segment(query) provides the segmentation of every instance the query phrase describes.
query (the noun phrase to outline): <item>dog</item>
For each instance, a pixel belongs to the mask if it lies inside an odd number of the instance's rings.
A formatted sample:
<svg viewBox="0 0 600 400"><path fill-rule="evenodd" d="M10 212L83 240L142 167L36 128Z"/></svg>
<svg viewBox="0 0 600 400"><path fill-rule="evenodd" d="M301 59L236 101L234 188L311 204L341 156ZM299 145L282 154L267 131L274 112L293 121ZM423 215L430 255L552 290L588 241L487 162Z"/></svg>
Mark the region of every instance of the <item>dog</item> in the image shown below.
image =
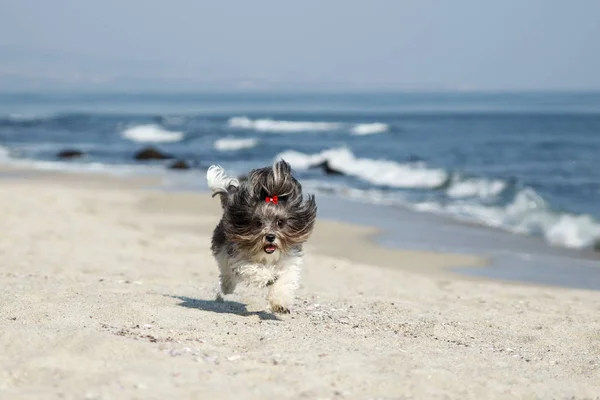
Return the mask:
<svg viewBox="0 0 600 400"><path fill-rule="evenodd" d="M207 171L208 186L212 191L212 197L219 196L223 210L222 218L214 230L212 238L211 249L219 268L219 285L216 301L223 301L223 296L233 293L237 284L241 282L261 288L269 287L267 297L271 311L278 313L289 313L299 284L301 267L303 260L303 246L312 234L316 220L317 208L314 195L303 196L301 185L293 175L290 164L283 160L278 160L271 166L252 170L242 182L236 178L228 177L220 166L212 165Z"/></svg>

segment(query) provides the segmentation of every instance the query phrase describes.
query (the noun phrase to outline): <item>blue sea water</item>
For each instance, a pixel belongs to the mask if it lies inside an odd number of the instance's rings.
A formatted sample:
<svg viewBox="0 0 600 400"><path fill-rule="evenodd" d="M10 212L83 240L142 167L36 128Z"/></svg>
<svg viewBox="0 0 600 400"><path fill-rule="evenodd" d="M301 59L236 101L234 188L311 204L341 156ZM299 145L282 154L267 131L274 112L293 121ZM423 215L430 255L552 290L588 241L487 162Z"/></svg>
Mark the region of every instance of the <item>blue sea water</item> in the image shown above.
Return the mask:
<svg viewBox="0 0 600 400"><path fill-rule="evenodd" d="M520 234L537 236L554 246L582 249L597 246L600 241L600 99L600 93L327 93L97 94L0 94L0 155L4 162L43 168L86 169L133 173L160 172L179 185L202 188L205 168L216 162L233 174L242 174L250 168L271 164L275 158L284 158L291 163L308 190L335 196L344 196L375 204L390 204L423 212L439 214ZM167 172L164 162L136 162L132 156L135 151L150 144L193 163L198 168L190 172ZM57 152L66 148L82 149L87 157L66 162L56 159ZM341 175L331 175L316 166L325 162Z"/></svg>

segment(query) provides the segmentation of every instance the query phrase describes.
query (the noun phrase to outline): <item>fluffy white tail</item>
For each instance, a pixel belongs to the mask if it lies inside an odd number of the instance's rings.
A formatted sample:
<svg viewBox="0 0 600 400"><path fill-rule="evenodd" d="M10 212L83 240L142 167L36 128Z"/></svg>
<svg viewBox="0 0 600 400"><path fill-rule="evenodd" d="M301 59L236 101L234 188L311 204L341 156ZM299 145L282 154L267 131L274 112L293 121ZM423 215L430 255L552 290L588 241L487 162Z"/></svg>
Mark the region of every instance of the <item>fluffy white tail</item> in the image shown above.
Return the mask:
<svg viewBox="0 0 600 400"><path fill-rule="evenodd" d="M226 176L223 168L217 165L213 165L208 168L206 177L207 177L208 186L212 190L214 194L226 192L229 187L232 186L238 187L239 183L238 179Z"/></svg>

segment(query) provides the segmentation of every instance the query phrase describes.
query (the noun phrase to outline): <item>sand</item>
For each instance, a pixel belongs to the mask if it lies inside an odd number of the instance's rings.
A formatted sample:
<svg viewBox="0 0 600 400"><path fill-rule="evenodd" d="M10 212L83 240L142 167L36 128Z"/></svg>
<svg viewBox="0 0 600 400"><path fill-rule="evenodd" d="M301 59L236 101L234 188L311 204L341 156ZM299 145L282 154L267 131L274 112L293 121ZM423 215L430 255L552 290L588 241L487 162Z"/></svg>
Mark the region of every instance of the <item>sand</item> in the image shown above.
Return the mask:
<svg viewBox="0 0 600 400"><path fill-rule="evenodd" d="M79 176L67 177L52 174L25 178L0 179L0 399L292 399L395 399L600 398L600 292L464 279L445 270L446 266L483 266L486 261L473 256L380 249L369 240L373 229L320 220L308 248L302 283L291 315L269 314L262 290L242 287L224 303L213 302L217 269L209 251L209 237L219 217L219 203L205 194L164 193L128 182Z"/></svg>

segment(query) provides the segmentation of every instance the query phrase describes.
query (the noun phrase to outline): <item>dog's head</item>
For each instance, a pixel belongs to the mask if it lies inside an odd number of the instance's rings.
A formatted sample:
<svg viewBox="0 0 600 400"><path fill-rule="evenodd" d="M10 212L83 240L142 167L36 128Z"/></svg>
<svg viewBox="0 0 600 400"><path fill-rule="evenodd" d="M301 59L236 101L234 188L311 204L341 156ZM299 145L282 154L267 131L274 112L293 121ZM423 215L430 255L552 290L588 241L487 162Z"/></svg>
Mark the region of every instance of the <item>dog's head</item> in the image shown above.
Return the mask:
<svg viewBox="0 0 600 400"><path fill-rule="evenodd" d="M312 232L315 222L317 208L313 194L304 199L301 184L293 177L290 165L282 160L275 163L272 167L268 167L252 170L229 199L226 206L223 219L225 232L229 240L233 241L242 249L262 258L272 255L279 256L307 240Z"/></svg>

